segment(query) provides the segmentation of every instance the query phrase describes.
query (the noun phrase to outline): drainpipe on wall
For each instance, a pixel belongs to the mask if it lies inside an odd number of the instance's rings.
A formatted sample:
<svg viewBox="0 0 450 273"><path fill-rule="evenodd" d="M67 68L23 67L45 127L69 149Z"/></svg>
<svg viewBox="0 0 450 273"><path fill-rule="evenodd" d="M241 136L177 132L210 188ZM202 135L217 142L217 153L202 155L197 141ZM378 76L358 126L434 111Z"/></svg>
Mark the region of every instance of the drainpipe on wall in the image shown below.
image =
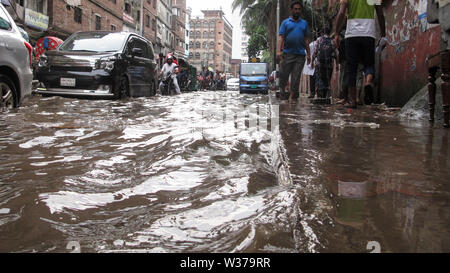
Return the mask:
<svg viewBox="0 0 450 273"><path fill-rule="evenodd" d="M144 36L144 24L143 20L144 16L144 0L141 0L141 6L140 19L141 35Z"/></svg>

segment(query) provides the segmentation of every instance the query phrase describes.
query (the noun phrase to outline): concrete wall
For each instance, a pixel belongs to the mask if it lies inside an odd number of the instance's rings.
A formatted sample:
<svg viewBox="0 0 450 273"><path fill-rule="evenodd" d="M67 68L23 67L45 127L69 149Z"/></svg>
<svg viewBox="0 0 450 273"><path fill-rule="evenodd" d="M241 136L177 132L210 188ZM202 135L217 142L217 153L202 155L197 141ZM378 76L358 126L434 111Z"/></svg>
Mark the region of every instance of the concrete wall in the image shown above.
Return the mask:
<svg viewBox="0 0 450 273"><path fill-rule="evenodd" d="M387 0L385 9L386 27L389 44L381 55L380 80L381 85L380 96L381 101L393 106L402 106L420 90L423 86L427 84L427 67L425 63L426 55L440 51L440 27L437 25L429 25L426 21L426 0L411 0L407 1Z"/></svg>
<svg viewBox="0 0 450 273"><path fill-rule="evenodd" d="M427 68L425 61L428 54L432 54L440 50L440 25L428 25L426 14L427 0L383 0L384 4L384 14L386 22L386 31L389 43L381 54L381 65L377 72L380 78L379 99L381 103L385 103L391 106L403 106L423 87L427 84ZM332 86L333 94L338 94L338 72L335 70L332 81ZM330 0L331 5L336 8L337 0ZM317 1L317 3L324 4L325 1Z"/></svg>

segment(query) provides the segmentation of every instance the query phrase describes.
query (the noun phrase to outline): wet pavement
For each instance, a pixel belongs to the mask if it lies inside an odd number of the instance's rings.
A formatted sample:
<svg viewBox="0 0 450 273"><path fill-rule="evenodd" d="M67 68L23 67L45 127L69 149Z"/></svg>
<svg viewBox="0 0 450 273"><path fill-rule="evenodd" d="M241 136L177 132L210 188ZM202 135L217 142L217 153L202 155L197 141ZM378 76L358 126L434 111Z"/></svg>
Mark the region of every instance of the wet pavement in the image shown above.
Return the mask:
<svg viewBox="0 0 450 273"><path fill-rule="evenodd" d="M84 252L369 252L368 245L378 245L381 252L450 252L450 203L448 131L436 125L433 129L425 122L410 122L399 119L396 111L379 107L365 107L350 113L340 106L310 105L304 97L298 105L279 104L273 96L244 95L234 92L195 92L169 97L140 98L117 101L82 100L56 97L33 96L19 109L0 115L0 252L70 252L72 245Z"/></svg>

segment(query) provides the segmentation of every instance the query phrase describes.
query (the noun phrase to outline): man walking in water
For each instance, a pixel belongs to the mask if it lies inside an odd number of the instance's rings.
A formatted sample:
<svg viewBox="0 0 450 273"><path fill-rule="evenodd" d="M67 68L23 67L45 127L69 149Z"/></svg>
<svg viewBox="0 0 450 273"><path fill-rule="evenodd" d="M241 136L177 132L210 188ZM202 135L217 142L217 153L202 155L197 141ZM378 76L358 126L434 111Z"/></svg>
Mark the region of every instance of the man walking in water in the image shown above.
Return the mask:
<svg viewBox="0 0 450 273"><path fill-rule="evenodd" d="M309 44L309 31L307 22L299 17L302 9L302 5L300 1L294 1L291 5L291 17L283 21L280 27L279 35L280 35L277 54L277 59L281 61L280 74L280 94L281 98L285 98L285 89L290 75L291 77L289 91L290 89L289 103L294 103L294 94L299 92L300 79L305 60L305 54L308 64L311 62Z"/></svg>
<svg viewBox="0 0 450 273"><path fill-rule="evenodd" d="M345 37L345 52L347 61L346 66L348 78L348 87L349 103L345 105L350 108L357 108L356 97L356 80L358 63L364 64L365 86L365 104L370 105L373 101L373 88L372 84L375 72L375 44L376 34L375 11L377 15L382 38L386 36L385 21L382 7L381 0L340 0L340 9L335 24L335 28L332 36L335 35L334 41L337 47L339 47L339 34L342 28L346 14L348 14L347 21L347 25Z"/></svg>

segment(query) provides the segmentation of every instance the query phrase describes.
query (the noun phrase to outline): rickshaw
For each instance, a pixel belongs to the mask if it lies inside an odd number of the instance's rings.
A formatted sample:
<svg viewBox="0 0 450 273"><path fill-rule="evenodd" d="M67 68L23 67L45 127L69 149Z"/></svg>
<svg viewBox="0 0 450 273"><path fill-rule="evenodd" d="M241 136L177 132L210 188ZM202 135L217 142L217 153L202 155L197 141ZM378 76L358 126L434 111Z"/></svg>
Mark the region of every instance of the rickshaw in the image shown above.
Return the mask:
<svg viewBox="0 0 450 273"><path fill-rule="evenodd" d="M190 65L189 66L189 72L190 82L188 88L191 91L198 91L198 85L197 74L197 70L194 66Z"/></svg>
<svg viewBox="0 0 450 273"><path fill-rule="evenodd" d="M189 89L189 82L190 78L189 71L189 63L184 59L179 57L177 60L178 62L178 76L177 74L178 83L182 92L192 91L190 90Z"/></svg>

